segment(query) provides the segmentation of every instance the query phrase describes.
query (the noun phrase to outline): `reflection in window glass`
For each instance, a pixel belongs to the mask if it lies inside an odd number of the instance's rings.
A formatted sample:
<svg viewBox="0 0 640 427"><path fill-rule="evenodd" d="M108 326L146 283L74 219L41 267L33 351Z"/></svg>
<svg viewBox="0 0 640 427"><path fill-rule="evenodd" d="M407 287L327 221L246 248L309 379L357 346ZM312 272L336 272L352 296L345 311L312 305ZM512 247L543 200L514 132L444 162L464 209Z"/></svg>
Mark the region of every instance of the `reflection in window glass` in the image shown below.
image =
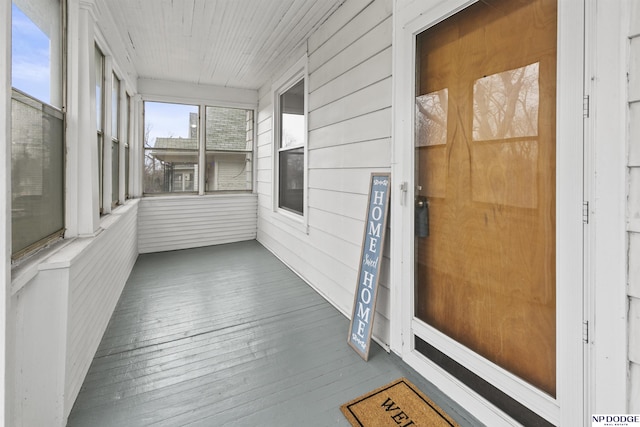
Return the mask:
<svg viewBox="0 0 640 427"><path fill-rule="evenodd" d="M303 178L304 166L304 153L303 148L290 149L292 150L281 151L279 155L279 207L301 214L303 213L304 184Z"/></svg>
<svg viewBox="0 0 640 427"><path fill-rule="evenodd" d="M473 140L479 142L473 146L472 176L472 196L474 201L524 208L536 208L538 204L537 188L538 142L539 76L539 63L534 63L527 66L491 75L475 81L474 86ZM512 178L519 175L519 179Z"/></svg>
<svg viewBox="0 0 640 427"><path fill-rule="evenodd" d="M416 140L416 147L447 144L447 124L448 102L448 89L444 89L416 97L416 127L417 131Z"/></svg>
<svg viewBox="0 0 640 427"><path fill-rule="evenodd" d="M535 63L524 67L491 75L478 80L474 84L474 95L473 139L477 141L533 136L538 135L539 83L539 64Z"/></svg>
<svg viewBox="0 0 640 427"><path fill-rule="evenodd" d="M144 158L144 193L198 192L198 129L197 125L199 112L198 106L155 102L145 102L144 107Z"/></svg>
<svg viewBox="0 0 640 427"><path fill-rule="evenodd" d="M304 213L304 147L306 138L304 79L293 86L280 95L279 108L280 125L278 165L279 170L278 175L279 179L278 202L279 207L301 215Z"/></svg>

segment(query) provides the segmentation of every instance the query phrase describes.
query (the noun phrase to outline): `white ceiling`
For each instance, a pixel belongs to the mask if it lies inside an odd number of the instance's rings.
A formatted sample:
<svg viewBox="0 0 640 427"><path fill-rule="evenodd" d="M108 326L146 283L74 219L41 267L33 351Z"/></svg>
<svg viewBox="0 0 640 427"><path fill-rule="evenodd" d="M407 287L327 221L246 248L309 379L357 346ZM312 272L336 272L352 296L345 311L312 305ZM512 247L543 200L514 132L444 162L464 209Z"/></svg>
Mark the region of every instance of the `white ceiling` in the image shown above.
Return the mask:
<svg viewBox="0 0 640 427"><path fill-rule="evenodd" d="M291 55L321 23L342 4L345 0L105 0L106 4L127 47L139 78L170 80L239 88L258 89L288 61Z"/></svg>

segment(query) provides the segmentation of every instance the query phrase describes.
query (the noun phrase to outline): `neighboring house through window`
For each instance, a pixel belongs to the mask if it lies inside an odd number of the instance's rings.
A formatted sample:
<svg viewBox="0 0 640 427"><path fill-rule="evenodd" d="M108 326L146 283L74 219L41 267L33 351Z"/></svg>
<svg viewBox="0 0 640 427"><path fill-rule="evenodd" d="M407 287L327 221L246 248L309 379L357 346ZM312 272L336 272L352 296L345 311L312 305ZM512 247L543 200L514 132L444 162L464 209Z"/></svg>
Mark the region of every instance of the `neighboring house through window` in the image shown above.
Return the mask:
<svg viewBox="0 0 640 427"><path fill-rule="evenodd" d="M209 192L232 191L252 191L253 173L252 159L254 130L254 110L201 105L201 106L146 101L144 105L145 147L144 174L144 194L181 193L188 192L202 194ZM205 112L204 127L204 148L200 143L200 110Z"/></svg>

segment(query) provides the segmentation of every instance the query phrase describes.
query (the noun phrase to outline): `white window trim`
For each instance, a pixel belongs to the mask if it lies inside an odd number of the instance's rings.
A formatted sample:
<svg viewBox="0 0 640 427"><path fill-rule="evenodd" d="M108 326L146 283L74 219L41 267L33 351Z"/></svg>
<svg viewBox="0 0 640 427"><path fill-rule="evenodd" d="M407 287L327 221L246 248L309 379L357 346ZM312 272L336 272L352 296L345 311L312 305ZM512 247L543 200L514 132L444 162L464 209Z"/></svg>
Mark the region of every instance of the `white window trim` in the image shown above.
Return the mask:
<svg viewBox="0 0 640 427"><path fill-rule="evenodd" d="M308 100L309 96L308 67L308 58L305 54L272 84L273 126L272 132L273 154L272 180L273 184L272 191L273 217L283 221L292 227L308 235ZM305 137L303 147L304 156L303 173L303 214L299 215L279 207L279 138L281 127L279 111L280 111L280 95L300 81L304 79L304 131Z"/></svg>

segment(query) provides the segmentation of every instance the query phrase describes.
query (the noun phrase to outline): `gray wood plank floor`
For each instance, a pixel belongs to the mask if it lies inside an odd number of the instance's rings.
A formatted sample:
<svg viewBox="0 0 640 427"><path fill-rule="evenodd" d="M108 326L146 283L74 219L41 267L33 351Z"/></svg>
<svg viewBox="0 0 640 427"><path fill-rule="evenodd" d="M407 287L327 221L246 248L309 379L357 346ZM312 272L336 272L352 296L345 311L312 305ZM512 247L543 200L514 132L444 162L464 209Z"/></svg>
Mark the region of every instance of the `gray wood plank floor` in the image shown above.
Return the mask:
<svg viewBox="0 0 640 427"><path fill-rule="evenodd" d="M341 404L402 376L409 378L463 426L479 426L478 422L395 356L374 343L368 362L364 362L346 343L348 320L256 241L139 256L100 345L69 418L68 426L272 426L349 426L339 409Z"/></svg>

